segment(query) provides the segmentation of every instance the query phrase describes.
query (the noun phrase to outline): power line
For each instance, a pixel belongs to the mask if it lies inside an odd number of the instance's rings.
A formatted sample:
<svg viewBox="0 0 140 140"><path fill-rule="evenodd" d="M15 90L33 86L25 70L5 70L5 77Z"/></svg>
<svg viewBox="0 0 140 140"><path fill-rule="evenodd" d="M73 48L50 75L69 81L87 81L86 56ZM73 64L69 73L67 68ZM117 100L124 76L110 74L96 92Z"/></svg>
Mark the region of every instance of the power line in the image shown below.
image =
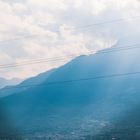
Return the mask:
<svg viewBox="0 0 140 140"><path fill-rule="evenodd" d="M20 63L16 63L6 64L0 65L0 69L2 69L16 67L24 66L29 65L42 63L51 62L64 61L68 59L68 58L72 58L76 56L78 56L78 54L70 54L72 55L62 56L63 57L48 58L36 59L29 61L25 61ZM96 54L94 55L101 55L99 54L109 53L122 51L135 49L139 49L140 47L140 46L136 46L139 45L140 45L140 44L132 44L134 45L129 45L126 47L122 46L122 47L111 48L106 51L107 50L104 50L97 52L94 50L90 51L86 53L88 55L94 53Z"/></svg>
<svg viewBox="0 0 140 140"><path fill-rule="evenodd" d="M0 40L0 43L3 43L11 41L21 40L27 38L29 38L37 36L38 37L40 35L25 35L27 36L18 37L4 40Z"/></svg>
<svg viewBox="0 0 140 140"><path fill-rule="evenodd" d="M72 58L76 56L77 56L77 54L74 54L66 56L66 58L61 58L62 57L58 58L47 58L40 60L42 59L38 60L40 59L36 60L32 60L36 62L32 62L31 61L29 62L22 62L19 64L20 63L12 64L6 64L0 65L0 68L6 68L15 67L32 64L42 63L46 62L55 61L61 61L63 59L63 60L69 58L67 57ZM90 26L91 27L93 26L105 24L115 22L119 22L119 21L132 19L139 18L140 16L136 16L134 17L126 18L122 18L109 21L98 23L93 24L84 26L82 27L78 27L81 28L86 28ZM12 40L16 40L23 39L21 38L16 38L12 39L0 41L0 43L5 42L7 42ZM102 52L96 53L96 51L90 51L86 54L94 53L98 54L103 53L109 53L107 52ZM35 36L39 36L37 35L30 35L28 36L23 36L23 38L34 37ZM47 59L51 59L52 60L47 60ZM120 51L119 49L118 51ZM35 61L39 61L37 62Z"/></svg>
<svg viewBox="0 0 140 140"><path fill-rule="evenodd" d="M69 58L74 58L72 57L76 56L76 54L71 54L73 55L69 55L64 57L58 57L54 58L50 59L52 58L48 59L41 59L43 60L40 59L32 61L34 62L30 61L32 62L28 61L28 63L26 60L26 64L24 61L23 63L11 64L0 65L0 68L4 68L15 67L27 65L34 64L42 63L47 62L53 62L58 61L65 60ZM112 50L113 49L106 51L102 51L95 54L97 55L105 53L108 53L120 51L134 49L140 48L140 47L129 47L125 48L123 47L119 49L115 48ZM86 54L89 54L94 53L97 51L91 51Z"/></svg>
<svg viewBox="0 0 140 140"><path fill-rule="evenodd" d="M76 79L68 80L60 81L48 82L45 84L37 84L25 85L10 87L6 87L3 89L11 89L16 88L14 89L19 88L33 87L36 86L34 87L38 86L36 87L44 86L53 85L57 84L70 83L84 81L94 80L99 79L116 78L115 77L131 76L133 76L139 74L140 74L140 71L136 72L131 72L127 73L113 74L101 76L98 76L86 78Z"/></svg>
<svg viewBox="0 0 140 140"><path fill-rule="evenodd" d="M140 16L132 16L134 17L122 18L116 19L102 22L98 23L95 23L83 26L79 27L76 28L75 31L80 29L84 29L93 27L98 25L98 26L102 25L107 24L118 22L120 22L124 20L133 20L139 18L140 18ZM20 37L12 38L13 39L0 40L0 43L5 43L6 42L19 40L27 38L29 38L37 36L37 37L40 36L36 34L34 35L28 35ZM59 30L54 30L54 32L59 32Z"/></svg>
<svg viewBox="0 0 140 140"><path fill-rule="evenodd" d="M134 16L136 17L132 17L124 18L116 19L108 21L97 23L90 24L88 25L82 26L76 29L89 28L95 26L97 26L107 24L118 22L120 22L124 20L131 20L135 19L140 18L140 16Z"/></svg>

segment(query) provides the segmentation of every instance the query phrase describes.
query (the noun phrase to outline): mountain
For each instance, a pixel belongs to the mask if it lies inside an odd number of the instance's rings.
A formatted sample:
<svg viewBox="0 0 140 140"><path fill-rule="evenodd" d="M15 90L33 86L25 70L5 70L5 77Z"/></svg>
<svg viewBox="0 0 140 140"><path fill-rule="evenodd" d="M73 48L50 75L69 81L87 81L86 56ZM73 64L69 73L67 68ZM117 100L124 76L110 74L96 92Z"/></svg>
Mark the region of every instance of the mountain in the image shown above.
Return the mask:
<svg viewBox="0 0 140 140"><path fill-rule="evenodd" d="M0 111L3 115L0 119L0 124L2 124L0 128L1 135L9 135L15 137L22 137L32 139L43 139L76 140L76 139L80 140L95 136L98 134L102 133L103 129L107 127L113 127L118 122L127 116L127 112L136 106L140 103L140 93L139 95L140 88L139 84L140 80L140 67L139 63L140 55L138 49L119 50L116 46L114 49L119 51L112 52L112 49L108 49L104 50L99 53L87 56L81 56L74 59L70 62L57 69L37 86L29 86L25 87L19 86L17 87L18 91L14 94L1 98L0 103ZM9 117L2 117L7 116Z"/></svg>
<svg viewBox="0 0 140 140"><path fill-rule="evenodd" d="M13 86L14 84L10 86L10 84L4 88L3 87L0 91L0 97L2 97L10 95L14 93L14 94L22 91L26 90L32 86L37 85L45 81L55 70L56 69L51 69L53 70L50 70L46 72L40 74L34 77L29 78L25 80L19 84L18 84L14 86Z"/></svg>
<svg viewBox="0 0 140 140"><path fill-rule="evenodd" d="M0 89L5 87L8 86L12 85L10 86L15 85L16 85L20 83L22 80L17 78L10 79L10 80L2 78L0 78Z"/></svg>

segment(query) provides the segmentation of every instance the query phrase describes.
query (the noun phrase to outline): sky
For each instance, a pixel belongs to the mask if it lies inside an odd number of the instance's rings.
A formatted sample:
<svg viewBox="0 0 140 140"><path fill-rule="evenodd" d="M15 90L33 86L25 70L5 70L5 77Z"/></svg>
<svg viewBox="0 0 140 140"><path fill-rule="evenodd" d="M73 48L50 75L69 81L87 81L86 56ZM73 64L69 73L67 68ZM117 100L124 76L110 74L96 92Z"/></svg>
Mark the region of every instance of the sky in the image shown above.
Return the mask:
<svg viewBox="0 0 140 140"><path fill-rule="evenodd" d="M115 45L127 45L135 43L138 43L138 39L140 32L140 0L72 0L0 0L0 65L13 64L17 64L29 62L33 62L40 59L49 60L50 58L58 61L45 61L42 63L31 64L18 67L0 68L0 77L9 79L14 78L19 78L24 79L35 75L40 73L62 65L66 63L75 57L79 55L87 54L92 51L97 51L102 49L109 48ZM124 19L118 22L107 23L105 22L122 19ZM63 58L61 61L56 59ZM97 24L99 23L105 23L103 24Z"/></svg>

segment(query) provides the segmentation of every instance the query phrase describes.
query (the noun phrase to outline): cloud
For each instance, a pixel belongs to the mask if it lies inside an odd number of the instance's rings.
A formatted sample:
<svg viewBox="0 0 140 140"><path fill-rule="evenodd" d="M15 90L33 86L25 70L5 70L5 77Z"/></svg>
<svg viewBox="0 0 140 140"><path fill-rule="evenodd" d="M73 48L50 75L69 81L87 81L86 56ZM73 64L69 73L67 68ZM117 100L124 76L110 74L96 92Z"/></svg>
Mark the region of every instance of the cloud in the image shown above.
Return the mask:
<svg viewBox="0 0 140 140"><path fill-rule="evenodd" d="M2 11L0 14L0 36L1 40L8 40L10 41L0 42L0 60L1 64L14 63L19 63L25 61L36 59L45 58L53 58L58 57L67 56L63 63L62 61L53 63L51 62L41 63L37 65L29 65L24 67L20 67L12 69L3 69L1 73L0 77L12 78L14 77L25 78L47 70L52 68L57 67L70 60L69 55L73 54L77 55L84 54L93 50L97 51L106 48L110 47L115 44L122 44L120 43L127 44L129 42L131 45L131 39L134 42L138 40L139 32L140 28L139 26L140 22L139 18L129 19L131 17L139 16L138 13L140 13L140 1L136 0L79 0L24 0L0 0L0 10ZM86 25L103 22L116 19L120 19L124 18L127 19L119 22L106 24L102 25L97 25L86 29ZM17 40L13 40L16 38L21 38Z"/></svg>
<svg viewBox="0 0 140 140"><path fill-rule="evenodd" d="M66 10L67 6L65 3L65 0L58 0L60 1L56 0L44 0L46 1L42 0L27 0L27 4L31 6L35 6L36 7L37 5L37 9L39 7L47 9L45 8L48 8L50 10L55 10L53 9L60 10Z"/></svg>

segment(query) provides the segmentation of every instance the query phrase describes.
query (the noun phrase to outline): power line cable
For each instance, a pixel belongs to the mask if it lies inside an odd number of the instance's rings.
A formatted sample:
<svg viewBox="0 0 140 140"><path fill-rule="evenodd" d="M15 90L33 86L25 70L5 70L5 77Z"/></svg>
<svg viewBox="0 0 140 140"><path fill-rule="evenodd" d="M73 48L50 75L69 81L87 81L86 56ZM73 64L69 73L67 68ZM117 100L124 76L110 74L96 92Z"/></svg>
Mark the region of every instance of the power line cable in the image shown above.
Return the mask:
<svg viewBox="0 0 140 140"><path fill-rule="evenodd" d="M93 27L99 25L97 26L111 23L120 22L124 20L133 20L139 18L140 18L140 16L132 16L134 17L123 18L111 20L98 23L95 23L83 26L79 27L76 28L75 31L80 29L84 29ZM37 36L37 37L40 36L36 34L34 35L28 35L20 37L12 38L13 39L0 40L0 43L5 43L6 42L19 40L27 38L29 38ZM59 30L54 30L54 32L59 32Z"/></svg>
<svg viewBox="0 0 140 140"><path fill-rule="evenodd" d="M29 65L42 63L51 62L64 61L69 59L67 58L72 58L76 56L78 56L81 54L77 55L79 54L73 54L69 55L60 57L50 58L35 59L30 61L26 61L19 63L3 64L0 65L0 69L2 69L16 67ZM132 45L128 45L128 47L123 47L125 46L121 47L111 48L106 51L107 50L104 50L97 52L94 50L90 51L86 53L88 55L94 53L96 54L94 55L101 55L99 54L109 53L122 51L135 49L139 49L140 47L140 46L136 46L139 45L140 45L140 44L134 44Z"/></svg>
<svg viewBox="0 0 140 140"><path fill-rule="evenodd" d="M53 85L57 84L70 83L84 81L94 80L99 79L113 78L118 77L129 76L133 76L139 74L140 74L140 71L135 72L124 73L116 74L112 74L108 75L98 76L86 78L77 79L67 80L61 81L47 82L44 84L38 84L24 85L11 87L7 87L3 88L6 89L21 88L31 87L38 86L36 87L44 86Z"/></svg>
<svg viewBox="0 0 140 140"><path fill-rule="evenodd" d="M116 19L108 21L97 23L95 23L83 26L75 28L77 29L90 28L90 27L102 25L111 23L120 22L124 20L133 20L139 18L140 18L140 16L135 16L131 17L125 18Z"/></svg>

